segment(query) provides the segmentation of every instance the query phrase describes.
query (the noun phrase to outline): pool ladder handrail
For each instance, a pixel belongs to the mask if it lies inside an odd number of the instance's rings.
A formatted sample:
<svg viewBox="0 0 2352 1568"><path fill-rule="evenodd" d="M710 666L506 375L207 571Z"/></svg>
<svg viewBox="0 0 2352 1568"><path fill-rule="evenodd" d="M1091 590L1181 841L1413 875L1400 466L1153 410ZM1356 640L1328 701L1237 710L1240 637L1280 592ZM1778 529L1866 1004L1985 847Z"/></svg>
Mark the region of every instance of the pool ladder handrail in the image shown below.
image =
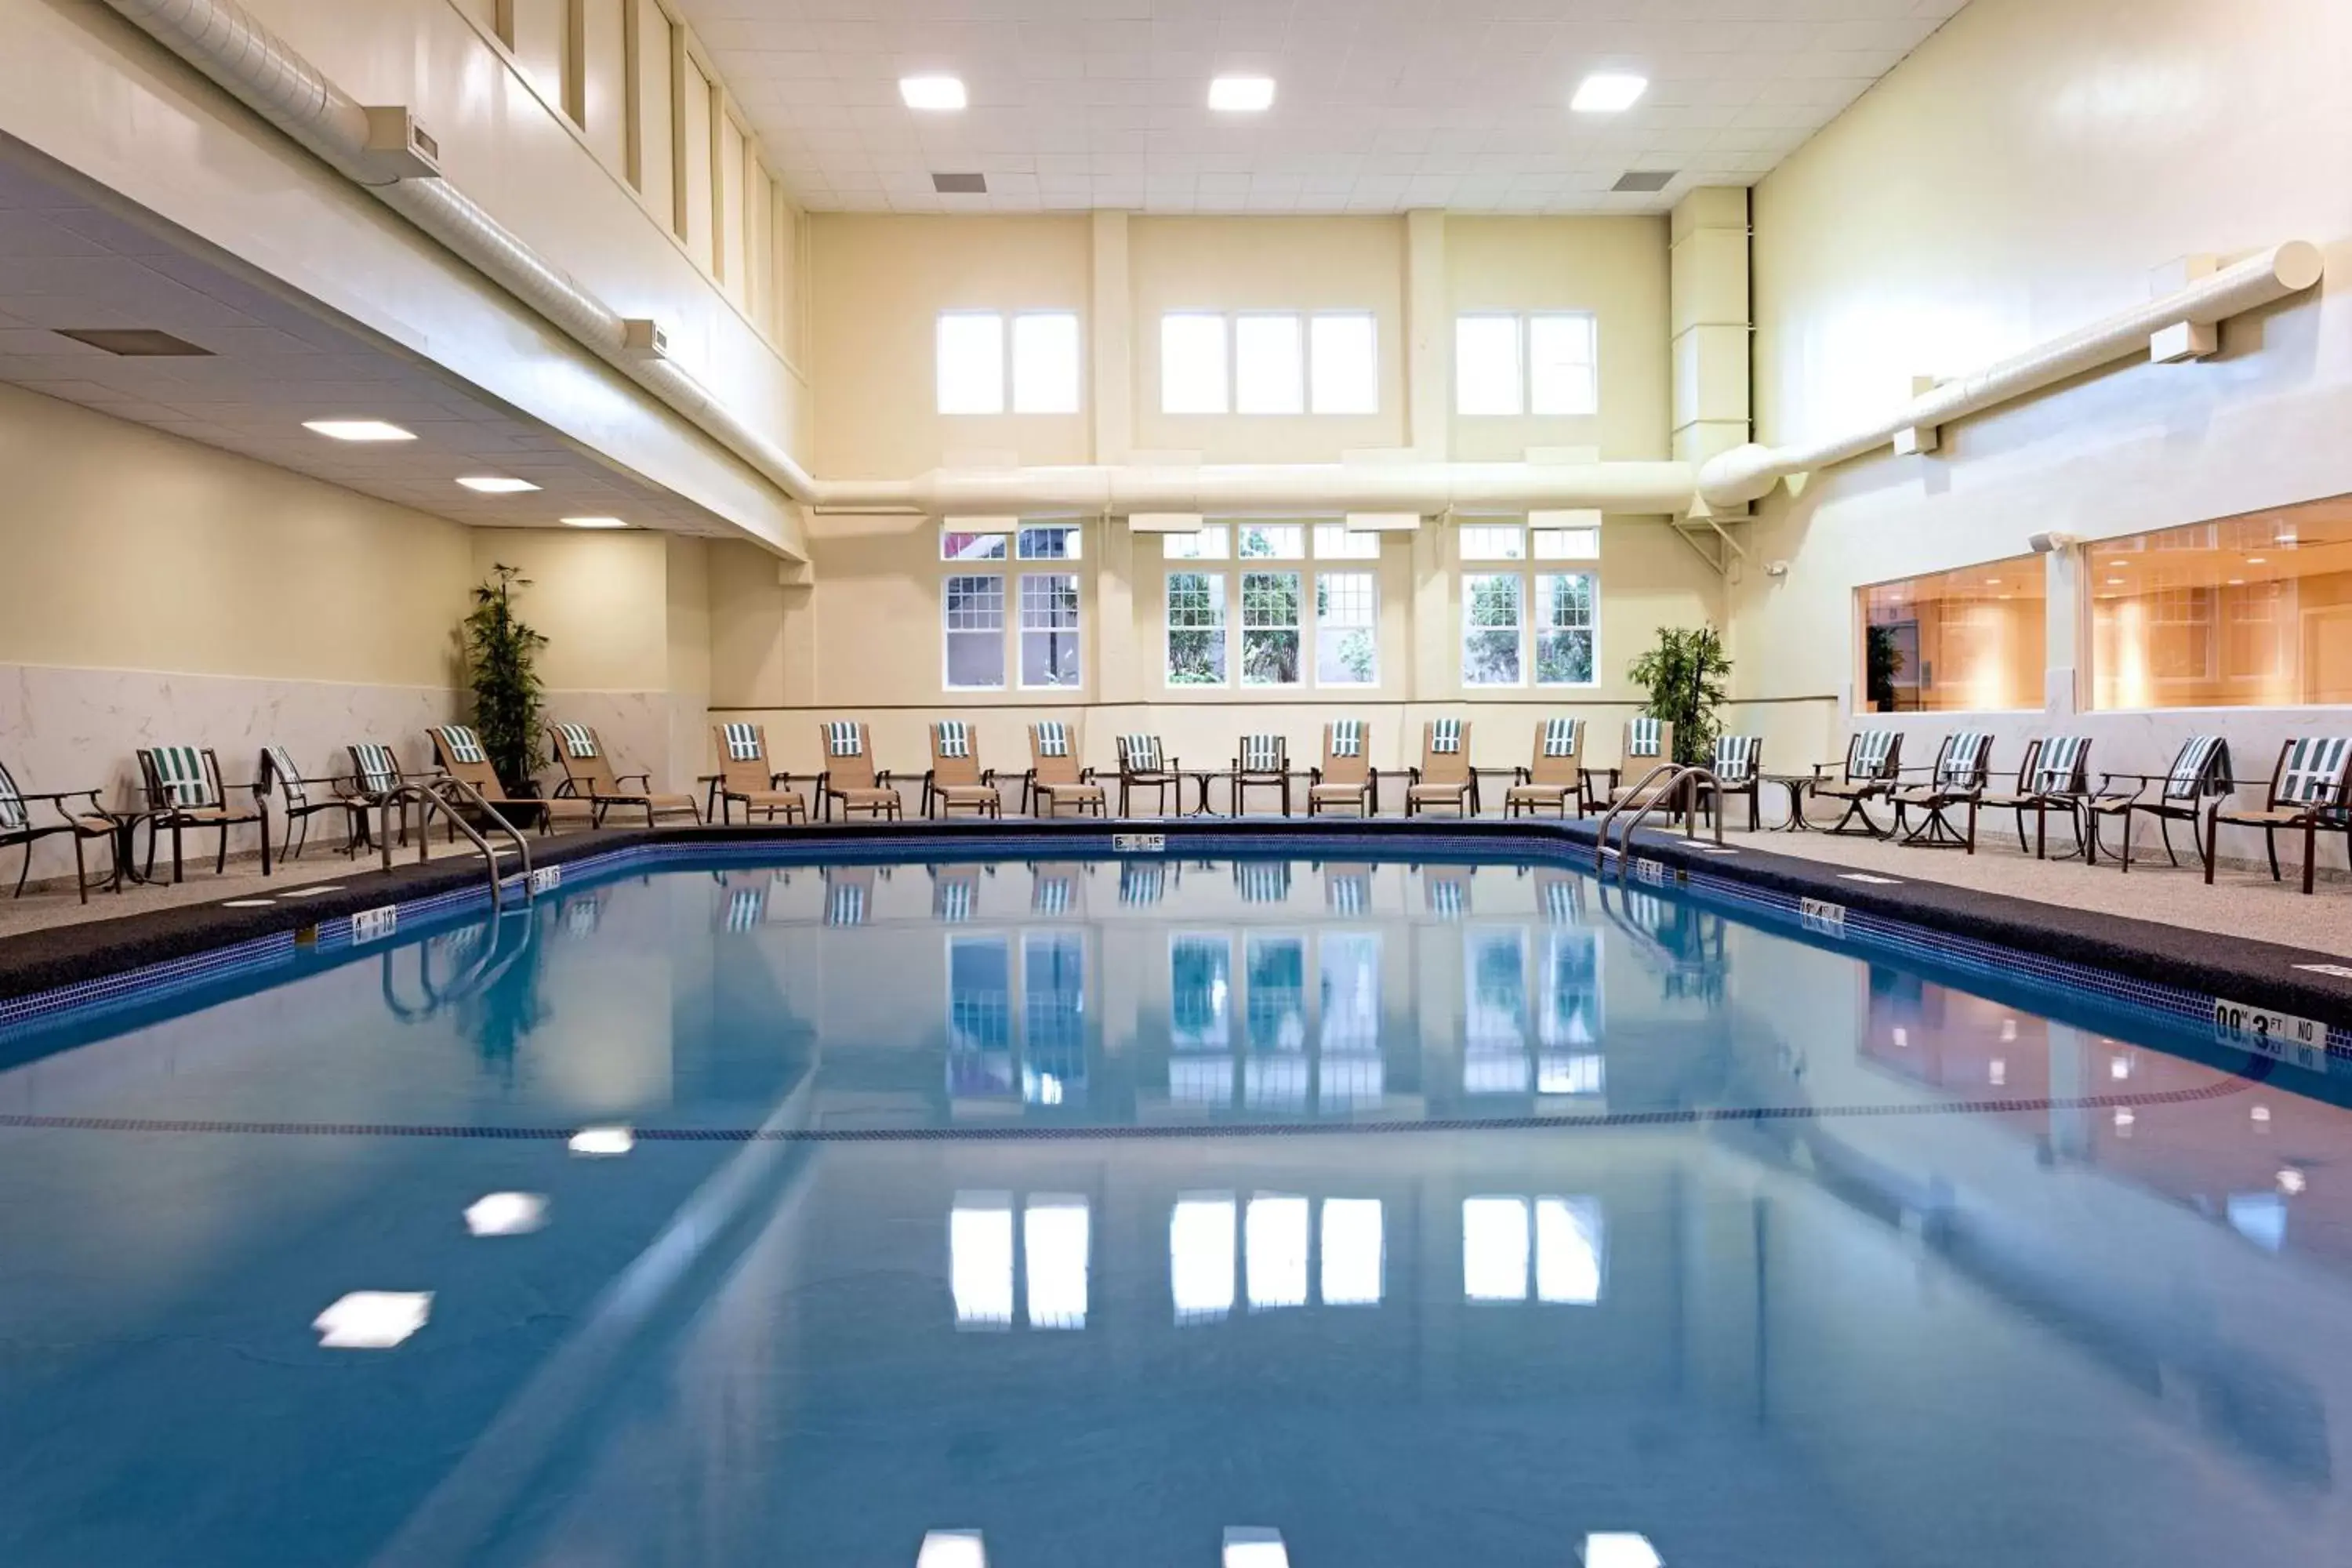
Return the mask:
<svg viewBox="0 0 2352 1568"><path fill-rule="evenodd" d="M1653 813L1668 802L1682 785L1696 783L1716 793L1717 805L1712 816L1715 843L1722 844L1722 815L1719 781L1711 768L1663 762L1654 766L1604 816L1596 839L1597 858L1604 866L1612 855L1617 858L1621 877L1635 834ZM1621 813L1640 802L1639 808L1612 850L1610 842L1610 828ZM1695 839L1698 795L1695 790L1685 806L1685 839ZM1658 787L1643 799L1654 782Z"/></svg>
<svg viewBox="0 0 2352 1568"><path fill-rule="evenodd" d="M430 826L433 812L437 808L451 826L462 832L482 856L488 868L494 912L503 912L503 878L496 852L481 832L457 812L446 791L474 805L512 842L521 863L521 880L527 903L534 897L531 860L527 841L514 826L497 813L476 788L453 775L442 774L428 782L405 781L374 798L378 813L377 834L384 872L393 869L393 846L388 829L390 806L414 801L422 807L417 826L419 864L429 860Z"/></svg>

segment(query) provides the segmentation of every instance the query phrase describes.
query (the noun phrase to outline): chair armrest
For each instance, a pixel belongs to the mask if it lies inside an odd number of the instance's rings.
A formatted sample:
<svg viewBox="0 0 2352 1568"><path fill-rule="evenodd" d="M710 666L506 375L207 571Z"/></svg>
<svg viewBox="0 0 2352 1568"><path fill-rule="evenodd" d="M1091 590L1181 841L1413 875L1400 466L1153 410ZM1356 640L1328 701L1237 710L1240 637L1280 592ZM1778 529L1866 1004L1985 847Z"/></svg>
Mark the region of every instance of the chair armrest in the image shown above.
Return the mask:
<svg viewBox="0 0 2352 1568"><path fill-rule="evenodd" d="M998 775L994 769L984 769L981 774L982 784L992 787L995 786Z"/></svg>
<svg viewBox="0 0 2352 1568"><path fill-rule="evenodd" d="M1531 769L1526 766L1515 766L1511 770L1514 784L1531 784Z"/></svg>
<svg viewBox="0 0 2352 1568"><path fill-rule="evenodd" d="M1311 765L1307 771L1307 775L1311 784L1319 785L1322 781L1322 771L1319 765Z"/></svg>

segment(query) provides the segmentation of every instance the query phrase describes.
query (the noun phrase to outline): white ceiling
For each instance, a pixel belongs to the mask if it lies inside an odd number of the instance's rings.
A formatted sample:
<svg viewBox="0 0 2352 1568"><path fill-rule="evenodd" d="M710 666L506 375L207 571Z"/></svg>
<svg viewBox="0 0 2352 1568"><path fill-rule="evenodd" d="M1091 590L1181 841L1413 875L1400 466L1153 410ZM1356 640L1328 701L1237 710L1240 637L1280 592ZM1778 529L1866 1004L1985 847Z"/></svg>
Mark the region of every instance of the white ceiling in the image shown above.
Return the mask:
<svg viewBox="0 0 2352 1568"><path fill-rule="evenodd" d="M734 531L705 510L611 466L570 440L315 305L305 306L191 238L121 216L59 172L34 167L0 157L0 380L429 513L476 526L551 526L563 515L613 515L667 531L724 535ZM57 329L156 328L214 352L208 358L122 358L57 335ZM301 428L305 419L369 416L411 429L417 440L376 446L335 442ZM503 497L479 496L455 484L459 475L509 475L541 485L540 492Z"/></svg>
<svg viewBox="0 0 2352 1568"><path fill-rule="evenodd" d="M1420 206L1502 212L1658 212L1694 184L1752 184L1874 83L1965 4L1965 0L681 0L686 13L798 201L814 211L1012 211L1112 207L1166 212L1395 212ZM1617 116L1572 115L1566 103L1581 77L1597 68L1641 73L1652 85L1635 108ZM1238 71L1276 78L1278 102L1263 115L1213 115L1204 102L1211 78ZM961 76L971 103L960 114L917 114L899 102L898 78L934 70ZM1634 168L1681 171L1660 195L1610 195L1608 187ZM977 171L988 176L987 196L938 196L930 174Z"/></svg>

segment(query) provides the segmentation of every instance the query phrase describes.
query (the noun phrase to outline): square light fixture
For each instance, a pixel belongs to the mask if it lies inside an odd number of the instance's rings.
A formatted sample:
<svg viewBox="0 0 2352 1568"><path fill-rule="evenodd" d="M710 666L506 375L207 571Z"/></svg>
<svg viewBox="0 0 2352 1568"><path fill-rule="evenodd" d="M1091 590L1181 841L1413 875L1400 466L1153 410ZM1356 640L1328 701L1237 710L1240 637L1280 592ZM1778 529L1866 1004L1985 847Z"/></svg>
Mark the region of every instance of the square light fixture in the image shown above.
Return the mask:
<svg viewBox="0 0 2352 1568"><path fill-rule="evenodd" d="M323 419L304 422L305 428L321 436L341 441L359 443L409 441L416 438L413 432L383 421L369 419Z"/></svg>
<svg viewBox="0 0 2352 1568"><path fill-rule="evenodd" d="M632 1131L625 1126L593 1126L583 1129L572 1136L567 1144L572 1153L600 1157L625 1155L635 1147Z"/></svg>
<svg viewBox="0 0 2352 1568"><path fill-rule="evenodd" d="M519 1236L535 1232L546 1225L547 1198L541 1194L514 1192L500 1192L487 1194L464 1210L464 1220L469 1234L477 1237Z"/></svg>
<svg viewBox="0 0 2352 1568"><path fill-rule="evenodd" d="M512 494L537 491L541 488L530 481L517 478L499 476L472 476L458 478L456 482L467 489L484 494Z"/></svg>
<svg viewBox="0 0 2352 1568"><path fill-rule="evenodd" d="M1636 75L1602 72L1588 76L1579 86L1571 100L1570 109L1579 113L1616 113L1628 109L1643 96L1647 87L1646 79Z"/></svg>
<svg viewBox="0 0 2352 1568"><path fill-rule="evenodd" d="M609 516L581 516L561 518L562 523L566 527L587 530L622 530L630 526L625 520Z"/></svg>
<svg viewBox="0 0 2352 1568"><path fill-rule="evenodd" d="M1276 98L1276 82L1270 78L1253 76L1226 76L1214 79L1210 86L1209 105L1213 110L1223 112L1259 112L1270 109Z"/></svg>
<svg viewBox="0 0 2352 1568"><path fill-rule="evenodd" d="M967 107L967 92L961 79L951 75L929 74L901 78L898 85L903 102L910 109L928 111L958 111Z"/></svg>
<svg viewBox="0 0 2352 1568"><path fill-rule="evenodd" d="M317 1316L313 1323L323 1349L387 1349L395 1347L424 1327L429 1319L433 1292L357 1291L344 1295Z"/></svg>

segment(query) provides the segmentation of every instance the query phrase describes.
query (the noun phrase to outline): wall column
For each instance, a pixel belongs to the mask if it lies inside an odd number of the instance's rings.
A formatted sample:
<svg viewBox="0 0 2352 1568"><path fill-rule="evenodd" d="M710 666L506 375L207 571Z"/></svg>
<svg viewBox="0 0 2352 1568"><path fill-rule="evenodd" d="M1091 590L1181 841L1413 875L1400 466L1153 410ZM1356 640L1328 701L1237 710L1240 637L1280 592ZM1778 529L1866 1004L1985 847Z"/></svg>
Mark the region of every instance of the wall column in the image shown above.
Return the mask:
<svg viewBox="0 0 2352 1568"><path fill-rule="evenodd" d="M1407 443L1417 458L1426 461L1446 461L1450 453L1448 285L1445 213L1423 208L1406 215L1405 287Z"/></svg>
<svg viewBox="0 0 2352 1568"><path fill-rule="evenodd" d="M1124 211L1097 210L1092 216L1091 363L1092 447L1096 463L1111 465L1127 461L1132 447L1134 391L1132 356L1133 322L1129 216Z"/></svg>
<svg viewBox="0 0 2352 1568"><path fill-rule="evenodd" d="M1670 331L1672 335L1673 457L1695 465L1750 440L1750 357L1748 192L1739 187L1701 187L1691 192L1673 209L1670 224Z"/></svg>

